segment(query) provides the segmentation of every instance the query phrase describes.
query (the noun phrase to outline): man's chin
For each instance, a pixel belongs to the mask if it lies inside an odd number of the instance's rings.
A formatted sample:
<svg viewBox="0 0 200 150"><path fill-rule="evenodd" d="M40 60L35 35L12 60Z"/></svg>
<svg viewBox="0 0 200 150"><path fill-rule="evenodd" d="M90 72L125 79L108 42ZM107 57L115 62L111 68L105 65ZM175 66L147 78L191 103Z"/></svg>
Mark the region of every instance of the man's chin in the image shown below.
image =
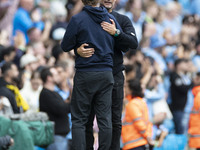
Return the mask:
<svg viewBox="0 0 200 150"><path fill-rule="evenodd" d="M108 10L109 10L113 7L112 6L108 6L104 5L104 7Z"/></svg>

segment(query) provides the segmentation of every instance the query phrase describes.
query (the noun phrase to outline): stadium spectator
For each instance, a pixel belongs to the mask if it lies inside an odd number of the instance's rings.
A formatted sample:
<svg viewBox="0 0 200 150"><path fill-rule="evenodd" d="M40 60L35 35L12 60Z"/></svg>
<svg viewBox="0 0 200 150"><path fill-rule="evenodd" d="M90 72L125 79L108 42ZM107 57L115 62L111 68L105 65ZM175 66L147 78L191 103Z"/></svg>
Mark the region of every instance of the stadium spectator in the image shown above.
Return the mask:
<svg viewBox="0 0 200 150"><path fill-rule="evenodd" d="M177 59L175 62L175 68L174 72L171 73L170 78L171 85L170 89L170 93L172 101L172 102L170 106L172 111L174 120L176 132L178 134L183 134L184 132L183 118L184 116L184 110L187 100L187 95L189 90L192 86L191 77L184 73L187 72L188 67L185 59Z"/></svg>
<svg viewBox="0 0 200 150"><path fill-rule="evenodd" d="M144 96L143 90L141 86L140 80L131 80L129 81L128 82L128 87L131 95L131 99L130 100L126 106L125 110L125 114L122 125L122 135L123 149L136 150L145 150L145 145L147 144L154 145L154 141L151 139L152 133L152 125L149 121L148 108L146 103L143 98Z"/></svg>
<svg viewBox="0 0 200 150"><path fill-rule="evenodd" d="M56 84L60 82L61 78L58 73L56 69L53 67L48 68L44 68L41 72L41 78L43 82L43 88L40 94L39 101L39 107L40 111L45 112L48 114L50 120L55 122L55 128L54 143L53 143L47 147L47 150L60 150L67 149L67 142L66 135L68 134L69 130L69 123L67 114L70 112L69 104L64 102L62 97L56 92L54 91L55 87Z"/></svg>
<svg viewBox="0 0 200 150"><path fill-rule="evenodd" d="M199 118L200 110L199 112L200 108L199 100L200 92L200 75L199 71L196 75L196 77L194 79L194 86L192 90L193 95L194 97L193 102L194 104L192 108L191 115L190 113L189 127L188 131L189 135L189 146L192 148L196 148L198 150L200 149L200 139L199 135L200 135L199 127L199 123L200 117Z"/></svg>
<svg viewBox="0 0 200 150"><path fill-rule="evenodd" d="M36 18L31 18L30 13L34 7L34 0L20 0L20 6L15 14L13 28L13 35L15 36L17 31L19 30L20 31L23 33L26 39L26 43L28 43L29 39L28 38L27 31L32 27L36 27L41 30L43 30L44 26L44 24L41 20L37 20L37 17L39 16L34 17Z"/></svg>
<svg viewBox="0 0 200 150"><path fill-rule="evenodd" d="M2 77L0 79L0 95L3 96L7 97L9 101L10 102L14 113L19 113L25 111L27 111L29 108L29 106L23 98L20 93L18 88L16 87L16 83L15 81L17 80L18 76L19 73L17 68L15 64L10 62L8 62L3 65L1 69L2 71Z"/></svg>
<svg viewBox="0 0 200 150"><path fill-rule="evenodd" d="M15 48L13 47L6 47L8 48L3 48L0 53L0 67L1 67L7 62L12 62L14 60L16 53Z"/></svg>
<svg viewBox="0 0 200 150"><path fill-rule="evenodd" d="M40 77L40 73L38 71L34 71L31 76L30 81L31 82L26 83L27 85L23 87L20 91L21 94L26 101L30 107L30 109L29 110L33 112L38 112L39 110L39 96L42 89L42 82Z"/></svg>
<svg viewBox="0 0 200 150"><path fill-rule="evenodd" d="M156 81L155 70L159 70L157 75L163 79L165 98L151 103L153 108L157 107L154 112L161 112L166 104L162 103L166 99L173 113L175 124L183 127L181 133L188 134L188 124L193 104L193 98L192 89L187 87L183 93L179 93L179 89L170 80L174 74L182 81L184 86L190 85L192 79L200 68L199 57L200 25L199 4L199 0L116 0L113 10L124 14L130 18L136 30L136 35L140 42L137 52L132 49L124 55L124 63L126 66L126 80L137 79L141 81L141 87L147 85L147 91L151 94L158 94L161 89L156 86L149 86ZM4 94L2 98L4 103L4 109L0 112L2 115L11 103L12 112L17 113L22 112L22 107L18 100L23 100L28 102L31 110L37 111L38 107L37 101L32 99L37 99L40 87L38 88L39 83L38 74L43 67L52 66L56 66L57 71L62 74L62 82L60 82L58 91L62 93L64 91L63 97L70 99L69 92L73 86L73 78L75 73L74 62L77 58L72 51L69 53L62 53L59 45L71 17L81 11L83 7L81 0L61 0L57 1L53 0L0 0L0 81L0 93ZM163 131L163 125L165 126L168 119L162 120L166 118L166 114L160 116L153 113L154 127L158 128L158 132ZM185 64L185 70L178 76L176 72L179 67L176 60L187 59L186 63L180 65L184 68ZM169 130L168 134L163 142L163 149L166 150L166 146L173 146L167 143L174 130L172 124L172 129ZM19 76L16 69L13 64L10 70L5 68L4 64L15 63L19 70ZM178 146L179 140L185 135L178 135L174 134L174 140ZM19 96L19 89L23 87L23 93ZM180 102L177 107L181 105L181 108L176 108L175 103ZM25 85L22 84L21 79L25 79ZM182 95L177 98L173 93ZM109 6L109 0L105 0ZM162 122L161 125L155 122ZM6 84L13 85L7 87ZM182 121L177 120L177 118L182 119ZM190 120L190 125L194 122ZM30 57L26 58L28 54ZM38 90L34 91L33 88ZM30 101L35 103L29 103Z"/></svg>
<svg viewBox="0 0 200 150"><path fill-rule="evenodd" d="M0 31L3 32L4 32L6 39L6 45L4 46L9 46L10 43L11 45L11 41L13 37L12 36L13 24L12 24L15 12L16 12L18 5L20 0L0 0Z"/></svg>

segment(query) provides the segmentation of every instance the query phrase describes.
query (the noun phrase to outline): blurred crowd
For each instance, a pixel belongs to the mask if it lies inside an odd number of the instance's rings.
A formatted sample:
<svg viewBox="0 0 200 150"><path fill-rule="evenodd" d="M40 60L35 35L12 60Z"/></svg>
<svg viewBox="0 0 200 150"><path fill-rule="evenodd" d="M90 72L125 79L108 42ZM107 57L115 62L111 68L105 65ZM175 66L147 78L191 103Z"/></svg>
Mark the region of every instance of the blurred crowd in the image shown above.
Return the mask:
<svg viewBox="0 0 200 150"><path fill-rule="evenodd" d="M200 69L200 0L116 0L115 12L116 11L129 17L135 29L139 44L137 50L130 49L124 56L125 74L125 93L124 106L127 102L130 95L130 90L128 87L128 81L135 79L139 80L144 91L144 98L148 107L149 120L153 123L153 139L158 139L157 147L161 146L164 139L167 135L172 133L188 135L188 127L194 100L194 93L192 90L194 86L200 84L196 79L197 73ZM0 85L0 114L7 115L15 113L32 112L38 112L41 108L39 98L43 86L45 82L55 83L55 91L62 97L65 104L69 104L73 84L74 68L74 61L75 57L73 52L66 53L61 49L60 44L69 21L72 16L80 12L83 7L81 0L0 0ZM51 67L50 72L57 77L51 79L44 77L42 80L40 76L42 68ZM71 136L67 136L69 146ZM58 111L60 106L59 106L54 105ZM70 123L65 125L67 129ZM194 120L199 122L200 120Z"/></svg>

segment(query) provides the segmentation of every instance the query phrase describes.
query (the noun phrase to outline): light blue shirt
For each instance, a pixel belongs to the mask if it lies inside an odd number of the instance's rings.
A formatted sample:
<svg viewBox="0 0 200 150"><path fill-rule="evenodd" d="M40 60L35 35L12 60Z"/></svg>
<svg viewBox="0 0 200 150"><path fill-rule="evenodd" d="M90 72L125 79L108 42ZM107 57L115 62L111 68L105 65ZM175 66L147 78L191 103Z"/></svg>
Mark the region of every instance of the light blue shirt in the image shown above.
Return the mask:
<svg viewBox="0 0 200 150"><path fill-rule="evenodd" d="M179 34L182 28L182 17L180 16L178 16L172 20L168 20L166 19L162 22L162 26L165 28L170 28L172 33L172 34L177 35L175 34Z"/></svg>
<svg viewBox="0 0 200 150"><path fill-rule="evenodd" d="M187 97L187 102L185 107L184 112L189 113L191 112L193 105L194 101L193 103L194 97L194 96L191 89L190 91L189 89Z"/></svg>
<svg viewBox="0 0 200 150"><path fill-rule="evenodd" d="M165 75L164 80L164 86L165 90L167 93L168 94L167 99L167 103L170 104L171 104L172 101L171 98L170 85L171 87L170 76L169 75Z"/></svg>
<svg viewBox="0 0 200 150"><path fill-rule="evenodd" d="M166 71L167 69L167 65L164 59L161 54L160 54L153 49L149 48L143 48L142 51L143 52L145 56L149 56L153 58L159 65L162 70Z"/></svg>
<svg viewBox="0 0 200 150"><path fill-rule="evenodd" d="M133 18L134 18L133 14L131 12L127 12L125 15L130 19L135 29L138 41L140 41L142 38L142 27L145 20L146 14L145 12L141 12L141 15L137 22L135 22Z"/></svg>
<svg viewBox="0 0 200 150"><path fill-rule="evenodd" d="M174 63L175 60L177 56L174 55L174 53L177 49L177 46L173 45L175 46L166 46L164 50L167 54L167 55L165 59L166 62L169 63Z"/></svg>
<svg viewBox="0 0 200 150"><path fill-rule="evenodd" d="M70 96L70 92L68 91L66 92L62 90L56 86L55 85L54 91L58 93L63 99L64 100L65 100ZM67 135L66 138L68 139L72 139L71 126L72 126L71 117L71 113L68 114L69 122L70 131Z"/></svg>
<svg viewBox="0 0 200 150"><path fill-rule="evenodd" d="M195 68L196 66L199 72L200 70L200 55L195 55L192 59L192 61L195 66Z"/></svg>
<svg viewBox="0 0 200 150"><path fill-rule="evenodd" d="M145 96L145 97L149 111L149 117L151 121L153 118L153 110L152 106L153 102L160 100L165 98L165 90L164 85L165 84L161 83L159 84L158 85L157 90L152 90L146 89L144 94Z"/></svg>
<svg viewBox="0 0 200 150"><path fill-rule="evenodd" d="M13 24L13 33L14 37L16 35L16 31L18 30L22 32L25 36L26 40L26 43L28 43L28 37L27 32L30 28L35 27L41 30L45 29L44 28L44 23L42 21L34 23L31 19L29 12L23 8L20 7L15 14Z"/></svg>
<svg viewBox="0 0 200 150"><path fill-rule="evenodd" d="M179 0L177 1L181 4L182 8L182 14L186 15L184 14L190 14L191 13L190 10L190 6L191 0Z"/></svg>
<svg viewBox="0 0 200 150"><path fill-rule="evenodd" d="M170 2L174 0L156 0L156 3L161 6L165 6L166 5Z"/></svg>
<svg viewBox="0 0 200 150"><path fill-rule="evenodd" d="M200 15L200 0L190 0L190 13L192 14L196 14Z"/></svg>
<svg viewBox="0 0 200 150"><path fill-rule="evenodd" d="M56 86L55 85L54 91L58 93L63 99L64 100L66 100L70 95L70 91L66 91L68 92L62 90Z"/></svg>

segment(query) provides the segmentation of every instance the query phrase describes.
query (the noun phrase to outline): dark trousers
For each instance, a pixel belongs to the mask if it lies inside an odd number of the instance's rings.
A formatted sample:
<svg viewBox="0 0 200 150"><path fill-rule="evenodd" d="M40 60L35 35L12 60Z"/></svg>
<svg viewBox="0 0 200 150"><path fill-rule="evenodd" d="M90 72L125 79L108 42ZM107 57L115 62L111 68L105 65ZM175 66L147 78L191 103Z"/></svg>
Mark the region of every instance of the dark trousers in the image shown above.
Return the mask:
<svg viewBox="0 0 200 150"><path fill-rule="evenodd" d="M183 122L184 112L182 111L172 111L173 117L173 118L175 125L176 134L184 134L184 127Z"/></svg>
<svg viewBox="0 0 200 150"><path fill-rule="evenodd" d="M72 140L70 140L72 139L68 140L68 147L67 145L68 149L66 150L72 150Z"/></svg>
<svg viewBox="0 0 200 150"><path fill-rule="evenodd" d="M110 150L120 150L120 146L121 128L121 118L123 102L124 92L124 76L122 72L117 73L119 74L114 75L114 85L112 93L112 140ZM94 112L92 109L90 116L89 122L87 123L86 138L87 146L87 150L93 150L94 137L93 136L93 124L94 116Z"/></svg>
<svg viewBox="0 0 200 150"><path fill-rule="evenodd" d="M145 150L146 149L144 145L142 146L140 146L135 148L129 149L132 150Z"/></svg>
<svg viewBox="0 0 200 150"><path fill-rule="evenodd" d="M111 110L112 98L112 91L114 82L112 72L108 71L104 72L76 72L74 79L74 85L72 95L71 105L72 123L72 150L86 150L86 125L89 121L89 117L92 109L96 115L99 129L99 150L109 150L110 144L111 144L112 132Z"/></svg>

